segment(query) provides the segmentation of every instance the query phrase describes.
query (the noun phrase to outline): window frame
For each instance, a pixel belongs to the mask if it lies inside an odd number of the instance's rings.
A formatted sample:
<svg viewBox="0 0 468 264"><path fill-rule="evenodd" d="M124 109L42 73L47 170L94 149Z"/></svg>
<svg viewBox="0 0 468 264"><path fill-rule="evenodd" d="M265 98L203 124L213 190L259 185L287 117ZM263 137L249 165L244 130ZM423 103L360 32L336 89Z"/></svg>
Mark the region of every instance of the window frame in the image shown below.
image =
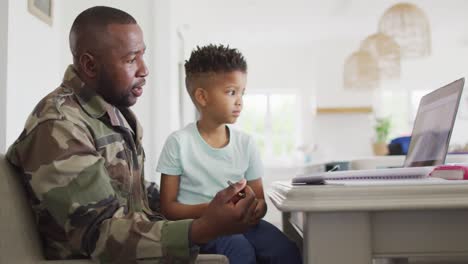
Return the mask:
<svg viewBox="0 0 468 264"><path fill-rule="evenodd" d="M246 94L245 96L258 95L266 96L266 106L264 120L264 127L265 133L262 140L263 140L265 147L264 151L261 151L263 162L266 167L290 167L294 165L294 153L296 152L297 146L301 145L303 141L301 121L302 121L302 111L300 95L297 91L281 91L275 90L271 91L261 90L255 90ZM290 153L283 153L279 155L275 155L274 150L274 133L273 129L274 121L272 105L272 96L282 96L284 95L289 95L293 97L294 103L293 101L294 108L292 111L294 116L293 121L294 126L293 129L293 147ZM236 125L237 127L253 136L258 145L259 138L259 134L251 131L246 131L242 124L241 120ZM279 135L285 137L288 133L283 133Z"/></svg>

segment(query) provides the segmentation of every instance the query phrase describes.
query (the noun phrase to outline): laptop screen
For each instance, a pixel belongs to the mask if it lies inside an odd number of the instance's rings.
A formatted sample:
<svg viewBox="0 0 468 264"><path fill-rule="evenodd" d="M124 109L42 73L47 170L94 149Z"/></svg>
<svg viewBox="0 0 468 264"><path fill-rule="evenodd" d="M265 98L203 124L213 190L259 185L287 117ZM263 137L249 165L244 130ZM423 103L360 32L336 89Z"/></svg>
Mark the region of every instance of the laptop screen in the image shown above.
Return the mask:
<svg viewBox="0 0 468 264"><path fill-rule="evenodd" d="M464 77L430 93L422 97L420 102L415 120L409 148L405 160L404 167L434 166L439 165L444 163L448 149L451 134L455 120L464 84Z"/></svg>

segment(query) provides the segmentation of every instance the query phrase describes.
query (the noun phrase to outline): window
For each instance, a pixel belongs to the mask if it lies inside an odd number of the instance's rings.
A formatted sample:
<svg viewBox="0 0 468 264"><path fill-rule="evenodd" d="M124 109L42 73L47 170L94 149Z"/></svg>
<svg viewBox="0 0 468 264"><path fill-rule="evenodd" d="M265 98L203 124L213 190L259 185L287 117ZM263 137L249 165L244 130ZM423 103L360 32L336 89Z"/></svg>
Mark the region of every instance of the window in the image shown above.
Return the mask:
<svg viewBox="0 0 468 264"><path fill-rule="evenodd" d="M300 129L298 124L300 119L300 109L296 94L286 93L259 93L255 94L246 94L244 97L244 105L243 112L238 121L238 127L253 136L262 155L264 162L268 167L281 161L281 165L291 165L293 153L300 142Z"/></svg>
<svg viewBox="0 0 468 264"><path fill-rule="evenodd" d="M422 97L430 92L431 91L423 90L415 90L411 92L411 113L411 117L410 121L412 125L416 116L420 101Z"/></svg>

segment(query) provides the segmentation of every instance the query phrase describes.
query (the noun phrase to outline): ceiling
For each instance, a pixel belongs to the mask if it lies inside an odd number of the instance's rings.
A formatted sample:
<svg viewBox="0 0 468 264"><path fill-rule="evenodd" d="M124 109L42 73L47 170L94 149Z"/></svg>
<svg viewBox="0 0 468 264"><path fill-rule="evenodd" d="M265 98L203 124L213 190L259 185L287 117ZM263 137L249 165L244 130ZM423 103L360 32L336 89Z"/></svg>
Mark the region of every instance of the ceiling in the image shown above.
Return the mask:
<svg viewBox="0 0 468 264"><path fill-rule="evenodd" d="M239 41L289 43L287 42L304 43L314 42L321 40L358 38L363 39L376 31L379 19L385 10L399 1L391 0L329 0L325 1L313 0L241 0L237 1L219 0L174 0L172 4L175 24L185 29L185 34L198 38L210 40L217 39L234 42ZM447 36L447 34L456 35L461 42L468 42L468 17L465 12L468 8L468 1L460 0L419 0L410 2L415 4L424 10L429 19L433 35Z"/></svg>

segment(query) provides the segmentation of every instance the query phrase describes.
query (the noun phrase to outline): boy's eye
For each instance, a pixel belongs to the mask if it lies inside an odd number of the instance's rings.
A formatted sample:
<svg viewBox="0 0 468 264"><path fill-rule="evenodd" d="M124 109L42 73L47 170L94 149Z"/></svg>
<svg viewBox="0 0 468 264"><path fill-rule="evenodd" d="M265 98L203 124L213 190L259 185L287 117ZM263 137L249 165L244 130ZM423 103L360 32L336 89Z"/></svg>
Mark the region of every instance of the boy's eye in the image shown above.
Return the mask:
<svg viewBox="0 0 468 264"><path fill-rule="evenodd" d="M235 95L235 90L229 90L228 93L228 95L232 95L231 96Z"/></svg>

